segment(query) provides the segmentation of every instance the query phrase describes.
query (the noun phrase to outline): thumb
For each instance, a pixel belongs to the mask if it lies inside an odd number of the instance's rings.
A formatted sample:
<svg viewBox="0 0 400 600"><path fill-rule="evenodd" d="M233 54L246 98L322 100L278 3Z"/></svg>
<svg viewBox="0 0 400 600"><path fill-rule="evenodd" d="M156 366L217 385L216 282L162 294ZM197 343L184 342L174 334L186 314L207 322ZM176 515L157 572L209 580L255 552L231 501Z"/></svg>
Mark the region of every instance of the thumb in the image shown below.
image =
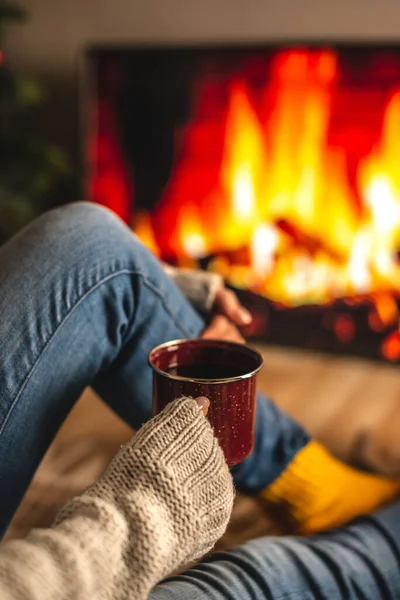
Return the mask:
<svg viewBox="0 0 400 600"><path fill-rule="evenodd" d="M204 415L207 416L208 410L210 405L210 401L205 397L199 397L195 399L195 400L198 405L203 411Z"/></svg>

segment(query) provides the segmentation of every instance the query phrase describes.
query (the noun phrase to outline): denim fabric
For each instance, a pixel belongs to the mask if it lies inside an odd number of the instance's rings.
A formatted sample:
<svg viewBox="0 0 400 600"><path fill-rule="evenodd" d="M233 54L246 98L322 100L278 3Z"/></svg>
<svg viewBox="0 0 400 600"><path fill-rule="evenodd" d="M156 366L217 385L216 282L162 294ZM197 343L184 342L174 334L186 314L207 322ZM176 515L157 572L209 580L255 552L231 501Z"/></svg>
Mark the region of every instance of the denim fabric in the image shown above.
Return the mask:
<svg viewBox="0 0 400 600"><path fill-rule="evenodd" d="M151 416L151 371L147 364L148 353L157 344L172 339L197 336L204 323L163 271L159 263L117 218L107 210L90 204L80 203L48 213L0 249L0 491L0 520L3 533L42 457L60 426L85 387L91 384L110 407L136 429Z"/></svg>
<svg viewBox="0 0 400 600"><path fill-rule="evenodd" d="M392 600L400 599L400 501L396 502L372 515L361 518L346 527L307 538L282 538L266 537L253 540L228 552L216 554L180 576L160 583L151 593L149 600Z"/></svg>
<svg viewBox="0 0 400 600"><path fill-rule="evenodd" d="M151 416L151 371L147 362L148 353L157 344L174 339L198 336L205 324L162 269L159 263L118 219L107 210L88 203L78 203L46 214L0 249L0 535L5 531L42 457L60 426L85 387L90 384L111 408L135 429ZM260 538L229 553L217 555L179 578L162 583L153 592L152 599L181 599L336 598L400 598L399 585L397 504L384 511L336 532L306 540ZM233 469L236 486L243 491L259 491L276 478L309 439L302 428L281 412L266 398L259 394L257 400L256 437L252 456ZM376 595L378 588L388 595ZM368 549L374 545L373 557Z"/></svg>

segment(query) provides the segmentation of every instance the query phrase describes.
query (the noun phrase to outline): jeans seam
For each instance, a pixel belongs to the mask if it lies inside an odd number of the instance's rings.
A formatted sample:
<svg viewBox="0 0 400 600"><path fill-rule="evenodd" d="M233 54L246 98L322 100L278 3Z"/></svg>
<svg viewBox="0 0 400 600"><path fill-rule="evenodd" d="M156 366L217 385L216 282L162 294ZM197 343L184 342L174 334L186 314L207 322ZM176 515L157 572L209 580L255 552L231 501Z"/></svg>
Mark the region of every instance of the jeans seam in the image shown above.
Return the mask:
<svg viewBox="0 0 400 600"><path fill-rule="evenodd" d="M178 328L182 329L183 332L185 336L190 339L191 335L189 331L176 317L158 288L152 284L142 272L137 272L143 279L144 284L152 290L162 301L163 305L174 321Z"/></svg>
<svg viewBox="0 0 400 600"><path fill-rule="evenodd" d="M144 284L154 292L161 300L165 308L177 326L182 329L186 337L190 337L186 329L180 321L175 316L165 299L160 290L149 281L147 277L142 271L126 269L122 269L109 274L101 279L89 288L73 305L64 316L46 341L26 376L9 409L5 416L4 420L0 427L0 437L1 437L14 409L16 406L20 397L33 374L41 358L51 342L68 319L86 298L95 291L102 285L112 279L121 275L139 275L143 280Z"/></svg>

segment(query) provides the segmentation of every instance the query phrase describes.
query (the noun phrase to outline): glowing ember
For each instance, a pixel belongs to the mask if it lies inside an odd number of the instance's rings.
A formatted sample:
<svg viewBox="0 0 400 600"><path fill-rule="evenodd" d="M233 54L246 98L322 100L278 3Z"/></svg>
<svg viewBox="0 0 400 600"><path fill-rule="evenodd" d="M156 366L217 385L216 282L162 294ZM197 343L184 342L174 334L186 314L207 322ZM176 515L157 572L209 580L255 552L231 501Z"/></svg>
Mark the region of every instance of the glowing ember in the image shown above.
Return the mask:
<svg viewBox="0 0 400 600"><path fill-rule="evenodd" d="M335 321L334 327L337 338L343 343L348 343L354 338L355 332L355 326L353 321L350 316L346 315L338 315Z"/></svg>
<svg viewBox="0 0 400 600"><path fill-rule="evenodd" d="M400 334L397 330L388 336L382 345L382 353L384 357L391 361L400 360Z"/></svg>
<svg viewBox="0 0 400 600"><path fill-rule="evenodd" d="M375 295L375 307L377 314L378 314L382 324L385 326L392 325L396 325L398 315L398 311L397 304L392 294L385 293Z"/></svg>

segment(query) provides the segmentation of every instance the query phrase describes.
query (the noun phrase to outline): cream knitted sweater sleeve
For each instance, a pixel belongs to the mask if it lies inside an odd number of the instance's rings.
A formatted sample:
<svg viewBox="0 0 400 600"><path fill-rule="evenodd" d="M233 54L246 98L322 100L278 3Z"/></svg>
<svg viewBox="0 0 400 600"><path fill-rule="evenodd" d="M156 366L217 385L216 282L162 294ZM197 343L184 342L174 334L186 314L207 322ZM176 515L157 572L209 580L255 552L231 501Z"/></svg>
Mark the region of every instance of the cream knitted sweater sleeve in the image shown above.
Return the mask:
<svg viewBox="0 0 400 600"><path fill-rule="evenodd" d="M100 479L80 496L73 499L62 509L52 529L34 531L25 539L11 541L0 547L0 600L145 600L154 585L177 568L207 552L225 530L231 511L234 493L232 481L221 450L208 423L193 399L178 399L143 427L129 444L123 447Z"/></svg>

